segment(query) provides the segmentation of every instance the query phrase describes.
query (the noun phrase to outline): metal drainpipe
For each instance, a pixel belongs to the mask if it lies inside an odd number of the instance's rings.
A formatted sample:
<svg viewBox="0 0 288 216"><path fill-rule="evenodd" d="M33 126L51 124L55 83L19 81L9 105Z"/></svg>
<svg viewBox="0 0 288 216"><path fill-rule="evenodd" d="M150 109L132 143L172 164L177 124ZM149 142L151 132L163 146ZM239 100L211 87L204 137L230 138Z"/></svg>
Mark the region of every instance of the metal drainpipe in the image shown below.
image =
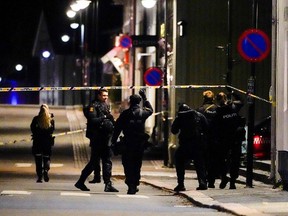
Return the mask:
<svg viewBox="0 0 288 216"><path fill-rule="evenodd" d="M277 30L278 26L277 21L278 20L277 13L277 0L272 0L272 44L271 42L272 47L272 51L271 56L272 54L271 77L271 86L272 90L271 99L272 104L271 109L271 162L270 173L269 180L270 178L275 185L276 182L276 101L275 103L276 95L276 69L277 49Z"/></svg>

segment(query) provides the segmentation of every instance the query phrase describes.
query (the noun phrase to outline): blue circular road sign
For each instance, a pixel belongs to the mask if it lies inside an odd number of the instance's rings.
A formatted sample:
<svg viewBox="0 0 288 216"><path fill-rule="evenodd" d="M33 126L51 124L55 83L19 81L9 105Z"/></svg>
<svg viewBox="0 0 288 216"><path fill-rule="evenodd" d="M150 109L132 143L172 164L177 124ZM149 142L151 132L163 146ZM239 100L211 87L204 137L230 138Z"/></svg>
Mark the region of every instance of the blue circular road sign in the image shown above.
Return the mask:
<svg viewBox="0 0 288 216"><path fill-rule="evenodd" d="M250 62L259 62L266 58L270 52L271 46L270 40L269 39L267 35L262 31L258 29L249 29L244 32L243 32L238 41L238 51L241 56L246 60Z"/></svg>
<svg viewBox="0 0 288 216"><path fill-rule="evenodd" d="M163 71L160 69L156 67L152 67L147 70L146 71L144 74L144 79L146 84L150 86L154 86L161 85L162 83Z"/></svg>
<svg viewBox="0 0 288 216"><path fill-rule="evenodd" d="M122 35L124 36L121 36L119 40L120 44L121 47L124 48L130 48L132 45L132 41L131 37L127 35Z"/></svg>

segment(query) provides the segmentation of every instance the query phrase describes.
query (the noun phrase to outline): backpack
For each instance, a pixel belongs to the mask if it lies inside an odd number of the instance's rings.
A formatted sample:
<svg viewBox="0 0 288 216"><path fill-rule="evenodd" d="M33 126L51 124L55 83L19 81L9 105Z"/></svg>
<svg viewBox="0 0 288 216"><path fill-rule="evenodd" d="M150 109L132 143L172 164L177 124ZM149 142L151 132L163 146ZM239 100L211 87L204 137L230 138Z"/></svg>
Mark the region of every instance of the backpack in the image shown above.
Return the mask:
<svg viewBox="0 0 288 216"><path fill-rule="evenodd" d="M182 127L181 128L181 132L185 137L186 138L190 139L197 138L201 137L203 135L203 131L201 117L203 115L196 111L191 111L189 114L189 116L184 116L186 117L182 119L183 123Z"/></svg>
<svg viewBox="0 0 288 216"><path fill-rule="evenodd" d="M142 119L143 110L141 109L139 109L139 113L132 110L131 109L130 117L131 117L128 122L128 127L129 135L132 136L136 138L136 137L146 141L151 137L146 133L144 132L145 128L144 129L145 120Z"/></svg>

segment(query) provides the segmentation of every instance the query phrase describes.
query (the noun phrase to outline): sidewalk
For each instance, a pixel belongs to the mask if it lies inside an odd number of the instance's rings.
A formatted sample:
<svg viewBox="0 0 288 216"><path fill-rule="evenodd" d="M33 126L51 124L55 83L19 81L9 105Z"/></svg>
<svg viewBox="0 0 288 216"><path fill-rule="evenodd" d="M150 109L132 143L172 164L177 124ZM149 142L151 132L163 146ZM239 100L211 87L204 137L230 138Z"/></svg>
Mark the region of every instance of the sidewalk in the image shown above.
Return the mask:
<svg viewBox="0 0 288 216"><path fill-rule="evenodd" d="M279 189L272 189L272 185L267 185L261 182L253 181L253 188L246 188L245 180L246 179L240 176L236 184L237 190L229 190L229 182L225 189L219 189L220 180L216 181L214 189L210 189L203 191L196 191L196 187L198 187L198 182L196 176L196 172L193 170L186 171L185 182L186 191L179 193L188 199L197 206L207 207L231 213L235 215L260 216L277 215L288 215L288 193ZM154 170L148 171L144 163L142 170L142 176L141 181L142 183L151 185L164 190L173 191L173 189L177 184L176 172L175 169L167 168L161 168L160 161L156 161L157 165Z"/></svg>

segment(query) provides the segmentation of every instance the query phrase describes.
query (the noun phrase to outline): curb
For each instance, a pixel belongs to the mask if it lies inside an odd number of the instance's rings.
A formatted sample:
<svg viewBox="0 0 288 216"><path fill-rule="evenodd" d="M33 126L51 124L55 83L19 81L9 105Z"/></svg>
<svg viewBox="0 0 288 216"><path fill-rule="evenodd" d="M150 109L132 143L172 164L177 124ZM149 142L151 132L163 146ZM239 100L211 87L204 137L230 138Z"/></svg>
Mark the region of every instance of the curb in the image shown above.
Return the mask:
<svg viewBox="0 0 288 216"><path fill-rule="evenodd" d="M238 216L244 216L242 215L249 216L271 216L270 214L266 214L256 210L244 206L240 204L234 203L221 203L206 195L198 191L193 190L191 191L185 191L177 193L174 192L170 185L164 183L159 181L147 180L149 179L142 178L141 183L149 185L159 189L165 190L179 195L185 197L195 205L199 207L209 208L228 213Z"/></svg>

